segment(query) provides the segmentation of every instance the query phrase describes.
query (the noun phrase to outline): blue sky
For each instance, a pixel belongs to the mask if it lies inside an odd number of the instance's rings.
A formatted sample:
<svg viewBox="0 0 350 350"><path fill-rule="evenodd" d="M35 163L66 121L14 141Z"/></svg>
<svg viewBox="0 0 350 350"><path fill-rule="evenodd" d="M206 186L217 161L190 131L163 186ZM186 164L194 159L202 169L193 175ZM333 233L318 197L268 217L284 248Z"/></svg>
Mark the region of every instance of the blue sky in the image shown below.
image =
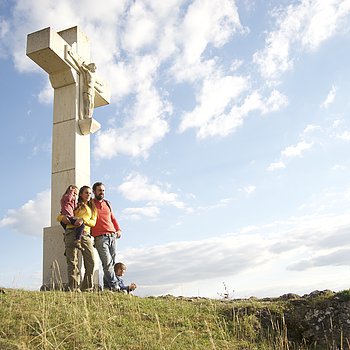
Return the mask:
<svg viewBox="0 0 350 350"><path fill-rule="evenodd" d="M58 31L77 25L90 37L93 60L100 75L110 82L112 93L112 104L95 110L94 118L102 124L102 129L91 137L91 182L103 181L124 234L119 243L119 258L129 266L125 280L138 283L138 296L165 294L218 297L223 291L223 281L235 297L276 296L290 292L304 294L316 289L349 289L350 241L350 104L349 100L350 82L350 0L281 1L217 0L84 1L83 5L66 0L16 1L0 0L0 93L2 97L1 133L0 137L2 198L0 206L0 286L35 289L41 286L42 254L42 228L49 225L50 197L52 102L53 93L46 74L25 55L26 35L49 26Z"/></svg>

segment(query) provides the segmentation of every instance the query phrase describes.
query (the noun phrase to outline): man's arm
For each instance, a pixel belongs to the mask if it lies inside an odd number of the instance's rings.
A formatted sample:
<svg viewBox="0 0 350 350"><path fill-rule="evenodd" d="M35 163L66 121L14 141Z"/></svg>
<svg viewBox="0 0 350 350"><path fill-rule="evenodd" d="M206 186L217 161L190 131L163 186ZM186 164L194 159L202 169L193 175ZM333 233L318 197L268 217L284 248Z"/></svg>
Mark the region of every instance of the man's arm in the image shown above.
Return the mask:
<svg viewBox="0 0 350 350"><path fill-rule="evenodd" d="M111 204L108 200L105 200L105 201L108 206L110 210L110 217L114 227L117 237L118 238L122 237L121 236L121 230L117 220L114 214L112 209Z"/></svg>
<svg viewBox="0 0 350 350"><path fill-rule="evenodd" d="M111 220L114 226L116 232L117 238L120 238L121 236L121 230L117 220L112 211L111 209Z"/></svg>

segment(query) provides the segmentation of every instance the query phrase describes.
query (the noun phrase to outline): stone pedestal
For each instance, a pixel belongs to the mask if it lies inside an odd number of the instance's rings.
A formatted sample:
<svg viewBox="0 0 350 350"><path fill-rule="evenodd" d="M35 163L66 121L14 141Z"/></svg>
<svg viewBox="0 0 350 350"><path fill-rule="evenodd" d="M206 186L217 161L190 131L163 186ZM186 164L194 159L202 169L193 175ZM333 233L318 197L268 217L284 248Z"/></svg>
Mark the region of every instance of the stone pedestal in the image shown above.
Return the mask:
<svg viewBox="0 0 350 350"><path fill-rule="evenodd" d="M63 229L61 226L45 227L44 229L43 236L44 241L43 242L43 284L53 289L62 289L67 282L67 269L65 268L66 264L64 253L64 240Z"/></svg>
<svg viewBox="0 0 350 350"><path fill-rule="evenodd" d="M54 290L64 290L67 284L67 276L66 259L64 255L65 248L64 243L64 229L59 225L55 226L44 228L43 233L43 285L45 289ZM94 278L95 287L99 285L99 257L95 248L94 250L95 265ZM84 273L84 268L80 255L79 263L82 276Z"/></svg>

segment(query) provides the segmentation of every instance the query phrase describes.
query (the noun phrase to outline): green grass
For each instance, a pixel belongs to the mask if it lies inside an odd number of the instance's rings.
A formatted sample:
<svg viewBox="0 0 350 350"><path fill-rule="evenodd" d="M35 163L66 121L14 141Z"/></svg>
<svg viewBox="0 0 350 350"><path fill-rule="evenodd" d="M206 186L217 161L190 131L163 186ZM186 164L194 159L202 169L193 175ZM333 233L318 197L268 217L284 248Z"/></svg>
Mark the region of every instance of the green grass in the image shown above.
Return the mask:
<svg viewBox="0 0 350 350"><path fill-rule="evenodd" d="M214 349L218 350L233 349L245 350L266 349L287 350L308 348L298 344L293 344L287 341L287 331L283 316L284 304L279 302L239 301L225 301L205 299L180 299L171 297L153 298L141 298L115 293L34 292L18 290L6 290L6 294L0 294L0 350L24 349L114 350L121 349L171 350L198 349Z"/></svg>

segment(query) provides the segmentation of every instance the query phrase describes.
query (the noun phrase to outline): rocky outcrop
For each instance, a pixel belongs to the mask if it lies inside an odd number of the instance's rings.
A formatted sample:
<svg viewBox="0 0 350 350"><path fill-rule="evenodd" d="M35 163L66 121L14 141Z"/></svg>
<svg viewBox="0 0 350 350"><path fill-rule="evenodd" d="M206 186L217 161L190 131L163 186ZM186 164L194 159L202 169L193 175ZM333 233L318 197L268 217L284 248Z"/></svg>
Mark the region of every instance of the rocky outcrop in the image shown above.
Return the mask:
<svg viewBox="0 0 350 350"><path fill-rule="evenodd" d="M336 294L328 290L322 292L316 291L299 299L294 299L289 301L289 309L285 313L286 324L288 329L292 328L299 333L299 340L303 340L310 344L314 344L316 348L323 349L350 349L350 299L347 293L340 293Z"/></svg>
<svg viewBox="0 0 350 350"><path fill-rule="evenodd" d="M350 349L350 290L337 293L327 290L322 291L315 291L309 294L302 296L294 294L285 294L278 298L271 298L259 299L258 301L267 303L266 306L254 310L255 316L260 320L262 329L271 329L272 325L286 336L293 349L300 349L299 346L303 343L303 348L319 350L346 350ZM281 306L280 310L271 307L272 305L276 306L279 302Z"/></svg>
<svg viewBox="0 0 350 350"><path fill-rule="evenodd" d="M246 299L221 299L222 308L217 312L229 322L241 322L242 319L247 318L255 334L260 334L262 338L276 337L276 350L287 349L338 350L350 350L350 290L337 293L330 290L317 291L302 296L291 293L285 294L277 298L266 298L260 299L253 297ZM201 302L207 300L206 298L198 298L176 297L169 295L161 297L170 299L185 300L191 302ZM278 345L280 341L283 345Z"/></svg>

